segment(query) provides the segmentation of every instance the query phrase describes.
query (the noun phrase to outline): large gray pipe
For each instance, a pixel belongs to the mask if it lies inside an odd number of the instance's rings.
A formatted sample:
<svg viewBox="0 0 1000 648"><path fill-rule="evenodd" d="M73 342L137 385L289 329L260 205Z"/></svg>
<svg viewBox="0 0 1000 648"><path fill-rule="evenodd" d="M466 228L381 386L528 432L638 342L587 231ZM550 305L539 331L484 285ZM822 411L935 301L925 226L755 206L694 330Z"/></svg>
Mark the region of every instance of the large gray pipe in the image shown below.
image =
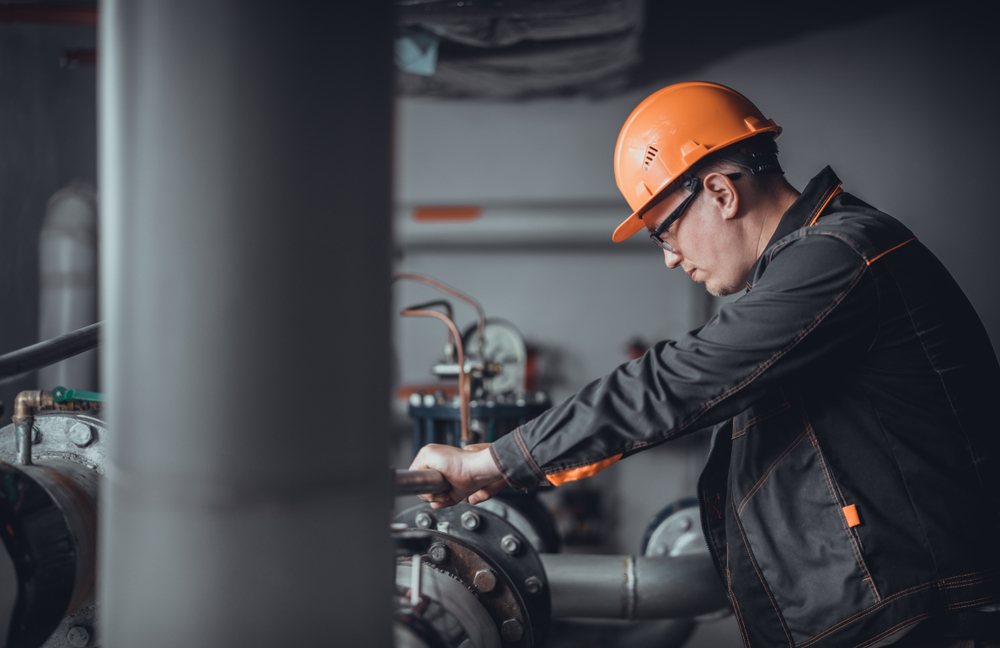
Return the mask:
<svg viewBox="0 0 1000 648"><path fill-rule="evenodd" d="M108 328L102 355L112 434L102 509L99 597L102 607L101 645L109 648L305 646L389 646L392 561L388 530L390 486L385 478L389 395L392 79L392 14L389 0L350 3L246 0L106 0L100 7L100 186L104 221L101 233L103 315Z"/></svg>
<svg viewBox="0 0 1000 648"><path fill-rule="evenodd" d="M719 610L728 605L727 596L708 554L671 557L644 557L573 554L540 554L551 592L553 618L657 619L694 617Z"/></svg>

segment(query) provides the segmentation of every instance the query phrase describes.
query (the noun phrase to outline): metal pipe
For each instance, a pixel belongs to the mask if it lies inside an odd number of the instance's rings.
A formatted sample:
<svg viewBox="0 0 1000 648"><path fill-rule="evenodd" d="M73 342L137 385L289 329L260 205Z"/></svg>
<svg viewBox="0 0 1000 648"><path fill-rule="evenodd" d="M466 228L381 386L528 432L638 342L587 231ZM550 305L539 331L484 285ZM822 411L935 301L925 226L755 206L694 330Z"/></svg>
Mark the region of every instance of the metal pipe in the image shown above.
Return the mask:
<svg viewBox="0 0 1000 648"><path fill-rule="evenodd" d="M432 317L442 320L447 326L455 340L458 362L458 372L460 412L461 442L462 448L471 441L469 433L470 385L470 378L465 364L464 345L457 327L452 319L440 312L429 310L408 310L403 310L400 314L404 316L421 316Z"/></svg>
<svg viewBox="0 0 1000 648"><path fill-rule="evenodd" d="M709 556L647 557L557 554L541 554L552 598L552 613L555 618L563 617L637 619L656 619L693 617L718 610L728 605L728 599Z"/></svg>
<svg viewBox="0 0 1000 648"><path fill-rule="evenodd" d="M9 377L16 376L51 365L98 347L102 324L98 322L69 333L0 356L0 377Z"/></svg>
<svg viewBox="0 0 1000 648"><path fill-rule="evenodd" d="M393 98L393 2L386 0L352 4L347 27L341 3L250 0L191 2L107 0L101 4L98 69L101 200L101 307L108 326L101 359L110 430L100 538L101 645L107 648L244 648L310 645L389 647L392 639L390 589L395 575L389 534L390 490L385 478L390 422L390 301Z"/></svg>
<svg viewBox="0 0 1000 648"><path fill-rule="evenodd" d="M431 494L446 492L451 489L451 485L438 470L424 469L426 470L396 470L394 480L394 491L396 496L408 495Z"/></svg>

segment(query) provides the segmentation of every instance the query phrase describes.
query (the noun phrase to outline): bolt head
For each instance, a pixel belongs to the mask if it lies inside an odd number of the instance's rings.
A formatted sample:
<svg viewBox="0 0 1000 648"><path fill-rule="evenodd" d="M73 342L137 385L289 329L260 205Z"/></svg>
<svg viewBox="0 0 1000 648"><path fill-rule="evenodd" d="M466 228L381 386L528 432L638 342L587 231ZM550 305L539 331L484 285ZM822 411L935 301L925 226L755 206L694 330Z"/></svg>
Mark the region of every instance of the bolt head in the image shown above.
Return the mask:
<svg viewBox="0 0 1000 648"><path fill-rule="evenodd" d="M675 524L678 529L682 531L687 531L691 528L692 524L691 519L685 516L678 518Z"/></svg>
<svg viewBox="0 0 1000 648"><path fill-rule="evenodd" d="M432 563L440 565L448 559L448 548L443 544L434 542L428 550L427 557Z"/></svg>
<svg viewBox="0 0 1000 648"><path fill-rule="evenodd" d="M523 637L523 628L520 622L515 619L507 619L501 626L501 635L504 641L510 643L518 641Z"/></svg>
<svg viewBox="0 0 1000 648"><path fill-rule="evenodd" d="M90 426L81 422L77 422L68 430L67 434L70 440L78 447L85 447L93 441L93 432Z"/></svg>
<svg viewBox="0 0 1000 648"><path fill-rule="evenodd" d="M476 589L482 593L489 593L495 589L497 582L496 576L491 569L484 569L479 571L475 574L473 583Z"/></svg>
<svg viewBox="0 0 1000 648"><path fill-rule="evenodd" d="M504 552L510 555L515 555L520 551L521 545L520 540L516 537L512 535L506 535L501 540L501 546Z"/></svg>
<svg viewBox="0 0 1000 648"><path fill-rule="evenodd" d="M67 643L74 648L84 648L89 645L91 638L89 631L84 626L73 626L68 632L66 636Z"/></svg>
<svg viewBox="0 0 1000 648"><path fill-rule="evenodd" d="M540 594L544 587L544 584L541 579L536 576L530 576L524 582L524 589L529 595L534 596Z"/></svg>
<svg viewBox="0 0 1000 648"><path fill-rule="evenodd" d="M461 523L464 528L471 531L475 531L479 528L481 521L479 516L475 512L467 511L461 515Z"/></svg>
<svg viewBox="0 0 1000 648"><path fill-rule="evenodd" d="M430 514L424 512L420 512L415 516L414 520L417 527L422 528L430 528L433 523L433 519Z"/></svg>

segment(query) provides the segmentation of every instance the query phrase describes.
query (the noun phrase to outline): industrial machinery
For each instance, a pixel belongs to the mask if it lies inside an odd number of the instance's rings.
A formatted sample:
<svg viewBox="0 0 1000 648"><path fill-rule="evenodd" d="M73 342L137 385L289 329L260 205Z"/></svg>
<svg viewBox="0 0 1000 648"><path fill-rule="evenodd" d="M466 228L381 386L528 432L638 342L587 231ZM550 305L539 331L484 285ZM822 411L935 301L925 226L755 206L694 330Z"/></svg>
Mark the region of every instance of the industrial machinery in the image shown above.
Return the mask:
<svg viewBox="0 0 1000 648"><path fill-rule="evenodd" d="M560 541L552 513L535 498L538 489L525 493L506 488L486 502L436 510L425 504L401 512L392 523L397 554L395 635L397 648L530 648L557 644L559 637L549 637L556 623L563 634L594 632L594 623L599 622L605 645L626 648L681 646L689 637L698 619L726 612L727 602L700 530L697 501L689 499L669 505L649 523L640 557L559 553ZM404 308L402 316L434 316L447 324L450 332L443 358L431 370L442 382L410 391L408 411L413 423L413 454L429 442L459 446L496 440L551 407L546 393L524 390L525 344L516 328L504 320L487 318L476 300L427 276L403 275L399 277L431 285L476 307L478 322L459 336L451 304L443 299ZM397 494L447 491L448 484L434 471L398 471ZM591 625L578 627L564 619L587 619ZM636 624L640 618L657 621Z"/></svg>
<svg viewBox="0 0 1000 648"><path fill-rule="evenodd" d="M396 648L561 648L560 641L576 632L593 632L596 622L615 648L677 648L688 638L696 620L725 611L728 604L697 524L697 504L691 499L667 507L647 528L642 557L559 553L559 538L550 513L531 495L511 493L474 506L463 504L438 511L425 504L398 513L390 528L395 547L395 580L385 593L394 597L393 631ZM98 602L95 598L98 492L104 473L109 430L99 415L103 400L100 394L57 388L50 391L24 391L15 399L13 423L0 431L0 608L0 635L8 648L86 648L100 645ZM96 347L100 324L0 357L0 379L30 371ZM397 495L442 492L450 487L439 472L402 470L393 475ZM479 398L491 396L486 386L477 386ZM477 356L485 367L498 356Z"/></svg>

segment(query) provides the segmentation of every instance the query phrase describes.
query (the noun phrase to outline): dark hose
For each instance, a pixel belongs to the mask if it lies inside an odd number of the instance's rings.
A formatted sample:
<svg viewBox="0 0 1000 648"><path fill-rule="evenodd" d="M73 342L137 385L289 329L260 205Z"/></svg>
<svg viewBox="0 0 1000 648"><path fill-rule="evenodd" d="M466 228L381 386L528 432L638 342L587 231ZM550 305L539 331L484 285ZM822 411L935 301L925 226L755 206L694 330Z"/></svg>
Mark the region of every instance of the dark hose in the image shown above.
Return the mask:
<svg viewBox="0 0 1000 648"><path fill-rule="evenodd" d="M60 336L0 356L0 378L10 377L36 370L56 363L97 347L99 342L99 334L101 326L99 322Z"/></svg>

